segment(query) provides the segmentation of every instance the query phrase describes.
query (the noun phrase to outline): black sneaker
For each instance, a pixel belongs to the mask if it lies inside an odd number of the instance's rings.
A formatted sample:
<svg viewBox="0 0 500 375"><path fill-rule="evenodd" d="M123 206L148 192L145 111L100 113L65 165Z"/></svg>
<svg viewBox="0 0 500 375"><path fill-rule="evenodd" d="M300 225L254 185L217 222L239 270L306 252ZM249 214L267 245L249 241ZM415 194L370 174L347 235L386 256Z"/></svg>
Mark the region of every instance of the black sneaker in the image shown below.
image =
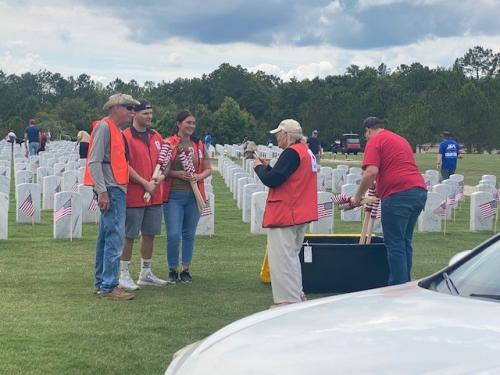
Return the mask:
<svg viewBox="0 0 500 375"><path fill-rule="evenodd" d="M178 271L174 269L170 269L168 276L167 283L170 284L175 284L177 281L179 277Z"/></svg>
<svg viewBox="0 0 500 375"><path fill-rule="evenodd" d="M192 283L192 278L190 274L188 269L186 269L181 272L179 276L181 282L184 283Z"/></svg>

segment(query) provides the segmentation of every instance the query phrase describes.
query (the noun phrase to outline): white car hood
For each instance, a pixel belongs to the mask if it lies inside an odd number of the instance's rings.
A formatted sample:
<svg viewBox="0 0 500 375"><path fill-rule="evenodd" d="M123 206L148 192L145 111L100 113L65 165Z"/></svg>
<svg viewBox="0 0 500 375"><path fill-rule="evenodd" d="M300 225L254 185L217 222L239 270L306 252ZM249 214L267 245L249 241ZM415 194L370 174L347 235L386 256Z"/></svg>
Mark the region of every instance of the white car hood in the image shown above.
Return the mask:
<svg viewBox="0 0 500 375"><path fill-rule="evenodd" d="M258 313L231 324L210 336L173 361L166 374L186 375L211 374L225 375L308 374L445 374L500 373L500 303L447 295L422 289L415 282L404 285L326 298Z"/></svg>

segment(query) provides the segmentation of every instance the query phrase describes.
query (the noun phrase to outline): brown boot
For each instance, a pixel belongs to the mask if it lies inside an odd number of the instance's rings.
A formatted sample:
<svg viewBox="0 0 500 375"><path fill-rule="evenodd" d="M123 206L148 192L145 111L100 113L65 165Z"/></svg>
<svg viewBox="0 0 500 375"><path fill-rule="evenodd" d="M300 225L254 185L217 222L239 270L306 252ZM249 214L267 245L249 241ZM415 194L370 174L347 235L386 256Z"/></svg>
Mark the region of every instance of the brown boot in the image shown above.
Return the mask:
<svg viewBox="0 0 500 375"><path fill-rule="evenodd" d="M129 300L134 299L135 295L124 290L118 287L115 287L111 292L107 293L102 293L102 291L99 295L102 299L115 300Z"/></svg>

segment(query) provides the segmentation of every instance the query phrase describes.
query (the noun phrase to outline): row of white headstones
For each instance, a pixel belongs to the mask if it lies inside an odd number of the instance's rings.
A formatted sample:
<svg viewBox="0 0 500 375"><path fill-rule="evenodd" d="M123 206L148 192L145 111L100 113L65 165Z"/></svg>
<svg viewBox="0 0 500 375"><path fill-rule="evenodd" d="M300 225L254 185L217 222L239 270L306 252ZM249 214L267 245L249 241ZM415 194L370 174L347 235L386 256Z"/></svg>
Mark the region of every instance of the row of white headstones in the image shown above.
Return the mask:
<svg viewBox="0 0 500 375"><path fill-rule="evenodd" d="M216 151L220 156L218 166L220 172L242 212L242 221L251 223L251 233L260 234L267 232L262 227L262 220L267 194L267 189L261 182L255 174L252 167L252 161L243 159L243 166L232 161L242 156L241 146L235 145L216 145ZM418 221L418 232L440 232L446 230L446 220L455 220L455 210L460 208L460 201L465 200L464 189L464 176L460 174L453 174L449 179L439 182L439 172L435 170L427 170L422 175L428 187L428 196L426 205ZM323 216L318 222L310 223L310 233L334 233L334 218L333 211L325 213L324 207L330 208L331 196L336 193L341 193L352 196L356 191L362 176L362 169L358 167L350 167L346 165L338 165L335 169L323 165L317 175L318 199L318 207L322 207ZM496 175L483 175L471 196L469 227L471 231L493 230L496 215L485 217L480 207L497 200ZM262 157L270 159L271 166L275 163L281 151L275 147L270 147L259 145L257 153ZM362 210L341 211L341 221L347 221L362 222ZM374 233L382 233L380 219L374 219ZM444 213L439 209L445 203Z"/></svg>
<svg viewBox="0 0 500 375"><path fill-rule="evenodd" d="M27 158L21 148L15 146L13 156L10 144L0 141L0 239L8 239L8 220L11 166L14 165L14 170L16 209L16 223L29 223L33 225L41 222L41 209L53 211L53 238L58 239L67 239L80 238L82 234L82 223L99 223L100 211L97 206L92 188L82 184L85 163L85 159L80 159L72 142L59 141L51 142L49 150ZM197 235L213 235L215 227L214 195L210 177L205 180L205 189L207 193L207 199L206 206L202 213L197 229Z"/></svg>

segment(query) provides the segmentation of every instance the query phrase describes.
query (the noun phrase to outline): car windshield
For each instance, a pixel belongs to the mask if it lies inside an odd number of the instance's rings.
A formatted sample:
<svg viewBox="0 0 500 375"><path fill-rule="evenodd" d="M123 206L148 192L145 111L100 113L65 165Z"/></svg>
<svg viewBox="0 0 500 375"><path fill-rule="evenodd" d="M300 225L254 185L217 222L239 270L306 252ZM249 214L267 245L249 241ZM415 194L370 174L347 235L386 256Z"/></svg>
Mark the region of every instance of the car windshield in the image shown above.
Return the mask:
<svg viewBox="0 0 500 375"><path fill-rule="evenodd" d="M495 241L482 251L461 265L447 272L443 272L437 280L428 287L440 292L474 298L482 298L500 302L500 241Z"/></svg>

